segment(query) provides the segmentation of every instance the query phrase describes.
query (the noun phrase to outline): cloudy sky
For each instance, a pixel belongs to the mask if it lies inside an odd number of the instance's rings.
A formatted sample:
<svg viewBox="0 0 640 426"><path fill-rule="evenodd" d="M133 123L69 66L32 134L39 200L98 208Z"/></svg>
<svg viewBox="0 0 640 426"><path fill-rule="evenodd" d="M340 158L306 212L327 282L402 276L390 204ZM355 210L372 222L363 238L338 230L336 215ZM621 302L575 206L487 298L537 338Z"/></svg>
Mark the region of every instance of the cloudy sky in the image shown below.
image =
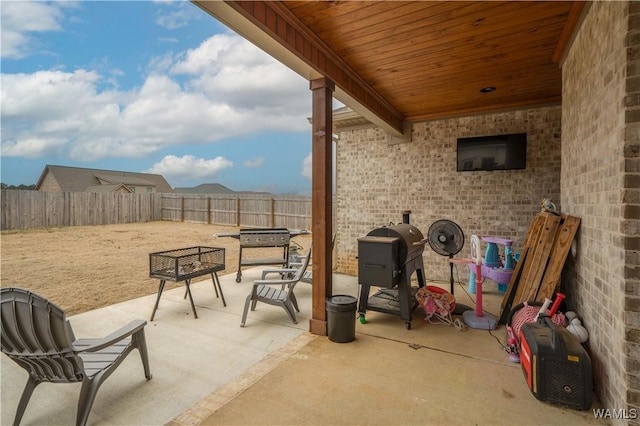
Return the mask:
<svg viewBox="0 0 640 426"><path fill-rule="evenodd" d="M283 193L309 193L311 188L310 171L311 128L307 119L311 113L311 95L308 82L267 55L189 2L148 1L32 2L3 0L0 4L1 26L1 182L11 185L35 184L46 164L162 174L173 187L193 186L202 183L220 183L234 190L256 190Z"/></svg>

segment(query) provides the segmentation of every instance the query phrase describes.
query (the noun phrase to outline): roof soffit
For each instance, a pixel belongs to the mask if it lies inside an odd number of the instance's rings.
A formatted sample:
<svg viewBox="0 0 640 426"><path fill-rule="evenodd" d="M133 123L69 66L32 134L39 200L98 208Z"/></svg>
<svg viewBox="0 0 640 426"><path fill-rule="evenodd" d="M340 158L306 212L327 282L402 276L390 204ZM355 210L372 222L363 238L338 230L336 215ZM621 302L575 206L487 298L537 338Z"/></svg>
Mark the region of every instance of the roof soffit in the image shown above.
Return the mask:
<svg viewBox="0 0 640 426"><path fill-rule="evenodd" d="M462 2L380 1L192 1L197 5L281 62L309 80L325 77L333 81L336 87L335 97L373 123L395 136L402 135L403 121L419 121L556 104L561 101L561 63L589 3L584 1ZM482 94L480 88L496 85L498 90L490 94Z"/></svg>

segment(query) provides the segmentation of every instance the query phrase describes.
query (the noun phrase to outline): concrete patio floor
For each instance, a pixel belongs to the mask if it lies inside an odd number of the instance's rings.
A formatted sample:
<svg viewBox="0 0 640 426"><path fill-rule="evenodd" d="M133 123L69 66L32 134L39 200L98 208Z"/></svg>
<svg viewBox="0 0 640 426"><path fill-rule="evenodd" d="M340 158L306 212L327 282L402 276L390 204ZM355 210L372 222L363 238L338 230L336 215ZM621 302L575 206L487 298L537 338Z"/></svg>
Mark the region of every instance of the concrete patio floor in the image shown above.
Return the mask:
<svg viewBox="0 0 640 426"><path fill-rule="evenodd" d="M374 424L607 424L594 418L592 410L580 411L539 401L533 397L526 386L519 364L510 363L501 346L505 340L504 326L492 331L468 329L461 331L450 325L427 323L420 308L414 311L411 331L398 316L368 311L366 324L356 323L356 340L348 343L338 343L307 333L311 305L311 285L301 283L295 288L301 311L294 325L281 308L262 304L249 314L246 328L239 326L246 295L262 267L243 271L243 282L235 283L235 273L220 277L227 306L217 299L210 279L191 284L198 317L194 319L183 287L164 292L153 322L148 323L146 330L153 379L146 382L138 353L134 351L101 387L88 420L88 425L307 424L329 425ZM45 384L36 388L22 420L22 425L62 425L74 423L80 386L76 384ZM149 319L155 300L155 294L71 317L70 321L77 337L102 337L133 319ZM4 355L1 359L1 424L11 424L27 374ZM358 287L356 277L334 275L334 294L357 295ZM484 308L497 315L502 296L488 281L485 285ZM458 302L473 306L473 300L457 285L456 294Z"/></svg>

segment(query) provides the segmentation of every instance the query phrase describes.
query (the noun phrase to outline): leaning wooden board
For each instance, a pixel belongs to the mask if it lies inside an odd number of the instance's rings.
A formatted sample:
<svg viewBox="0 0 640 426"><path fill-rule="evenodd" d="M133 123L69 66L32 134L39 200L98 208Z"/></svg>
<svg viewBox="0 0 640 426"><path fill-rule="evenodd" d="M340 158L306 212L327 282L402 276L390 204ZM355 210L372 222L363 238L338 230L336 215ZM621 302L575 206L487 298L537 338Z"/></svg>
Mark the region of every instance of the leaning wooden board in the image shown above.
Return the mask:
<svg viewBox="0 0 640 426"><path fill-rule="evenodd" d="M546 298L552 299L552 297L559 289L562 270L571 248L571 246L580 224L580 218L566 215L563 215L563 221L561 224L556 237L550 258L550 262L545 272L543 280L536 297L536 301L542 301Z"/></svg>
<svg viewBox="0 0 640 426"><path fill-rule="evenodd" d="M515 291L517 288L517 284L522 276L522 272L523 266L526 261L528 253L529 247L525 246L522 251L520 256L520 260L517 264L515 268L514 272L511 277L510 282L504 296L503 301L501 305L501 315L499 319L499 323L506 324L507 317L511 310L513 306L513 300L515 296Z"/></svg>
<svg viewBox="0 0 640 426"><path fill-rule="evenodd" d="M528 268L530 268L530 264L527 260L533 253L534 242L539 239L539 235L544 226L545 217L542 213L538 213L534 218L530 226L525 239L520 256L520 259L516 265L515 271L512 275L502 303L502 308L504 309L508 302L509 306L515 295L521 277L528 274ZM525 265L528 265L526 273L525 270Z"/></svg>
<svg viewBox="0 0 640 426"><path fill-rule="evenodd" d="M502 309L502 313L500 317L499 322L504 324L511 309L515 304L513 303L519 283L522 277L528 275L531 267L530 256L533 256L533 250L535 243L539 239L539 235L543 228L547 216L541 212L536 215L531 223L525 239L521 253L520 258L512 275L501 305Z"/></svg>
<svg viewBox="0 0 640 426"><path fill-rule="evenodd" d="M546 298L552 298L554 293L558 290L560 283L560 276L574 238L580 223L580 219L575 217L547 212L541 212L536 215L529 228L522 251L522 256L515 269L503 300L500 322L504 324L512 307L526 301L542 301Z"/></svg>
<svg viewBox="0 0 640 426"><path fill-rule="evenodd" d="M556 235L562 217L551 214L547 214L542 228L537 239L534 243L533 252L530 252L525 266L527 274L523 274L518 285L514 301L514 305L525 301L535 300L546 269L550 259L552 250Z"/></svg>

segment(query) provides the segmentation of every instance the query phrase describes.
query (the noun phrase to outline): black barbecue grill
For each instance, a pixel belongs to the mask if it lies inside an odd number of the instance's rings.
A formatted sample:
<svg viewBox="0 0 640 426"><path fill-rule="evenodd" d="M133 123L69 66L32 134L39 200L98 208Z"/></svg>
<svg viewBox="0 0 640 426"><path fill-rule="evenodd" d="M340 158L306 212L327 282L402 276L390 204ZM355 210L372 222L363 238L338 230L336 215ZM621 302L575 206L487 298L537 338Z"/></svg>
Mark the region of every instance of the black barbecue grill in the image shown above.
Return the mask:
<svg viewBox="0 0 640 426"><path fill-rule="evenodd" d="M280 265L283 267L288 267L290 242L291 238L300 235L309 234L309 231L303 230L290 230L286 228L243 228L237 233L225 233L215 234L214 237L229 237L238 239L240 242L238 268L236 282L241 282L242 276L242 266L269 265ZM254 248L258 249L269 248L282 248L282 257L257 258L243 259L243 250L249 248Z"/></svg>
<svg viewBox="0 0 640 426"><path fill-rule="evenodd" d="M412 313L418 303L415 297L417 288L411 286L411 277L416 271L419 287L424 287L424 268L422 256L426 241L418 228L407 223L378 228L371 231L364 237L358 239L358 272L359 282L361 286L358 310L361 322L365 323L365 312L370 310L399 315L405 321L407 329L411 328ZM371 286L384 287L373 295L369 297Z"/></svg>

